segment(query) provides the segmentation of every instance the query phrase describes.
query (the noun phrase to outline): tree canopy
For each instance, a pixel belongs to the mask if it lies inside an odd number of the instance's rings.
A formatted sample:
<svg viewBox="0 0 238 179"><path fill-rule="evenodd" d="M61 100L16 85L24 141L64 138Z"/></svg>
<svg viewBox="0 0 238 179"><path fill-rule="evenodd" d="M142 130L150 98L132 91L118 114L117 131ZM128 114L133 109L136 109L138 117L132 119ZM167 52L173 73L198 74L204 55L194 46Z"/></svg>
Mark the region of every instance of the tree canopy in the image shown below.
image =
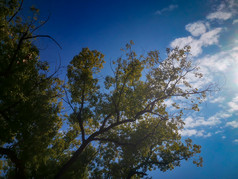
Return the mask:
<svg viewBox="0 0 238 179"><path fill-rule="evenodd" d="M40 178L44 177L51 178L140 178L146 176L148 170L156 170L165 171L174 169L183 160L193 159L193 163L198 166L202 166L202 158L197 155L201 152L201 146L192 143L191 139L182 140L180 132L184 127L183 115L186 110L199 110L198 106L206 96L206 92L210 90L210 86L200 89L195 88L189 78L202 78L202 74L198 72L198 67L194 66L190 60L190 47L167 49L167 58L161 60L159 50L150 51L144 55L137 55L133 48L133 42L128 43L122 51L123 55L111 63L112 75L106 75L101 71L105 62L104 56L101 52L84 47L80 53L73 58L67 68L67 80L63 83L54 73L50 75L48 62L40 60L38 47L33 44L35 39L43 37L54 39L47 35L38 35L34 32L45 24L37 20L38 9L32 8L33 14L25 23L17 14L21 10L22 2L12 0L10 1L1 1L1 15L0 78L0 152L1 162L0 169L3 173L3 177L12 178ZM69 115L65 115L61 112L62 101L71 108ZM166 100L173 101L172 106L167 105ZM62 128L63 122L67 127Z"/></svg>
<svg viewBox="0 0 238 179"><path fill-rule="evenodd" d="M7 160L1 160L1 164L7 172L6 176L10 177L13 175L19 178L25 177L27 173L34 173L34 170L38 168L39 163L43 162L45 153L47 153L47 148L52 142L53 137L55 136L61 126L62 122L59 115L61 107L59 99L61 90L59 86L61 82L58 78L52 76L47 76L47 72L49 67L47 63L39 59L39 50L33 43L34 37L33 32L42 25L37 23L36 16L37 10L32 7L33 17L28 19L27 22L23 22L19 16L15 16L22 6L14 1L1 1L1 23L0 32L1 36L0 57L0 144L0 155L6 157Z"/></svg>

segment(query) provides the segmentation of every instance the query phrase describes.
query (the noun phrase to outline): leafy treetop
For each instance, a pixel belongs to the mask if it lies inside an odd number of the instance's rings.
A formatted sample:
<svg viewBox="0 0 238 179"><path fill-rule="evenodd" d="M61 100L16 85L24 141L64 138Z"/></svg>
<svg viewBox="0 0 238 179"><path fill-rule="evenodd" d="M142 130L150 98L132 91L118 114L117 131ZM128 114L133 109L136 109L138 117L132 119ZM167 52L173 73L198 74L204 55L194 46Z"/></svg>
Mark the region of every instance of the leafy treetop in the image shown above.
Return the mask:
<svg viewBox="0 0 238 179"><path fill-rule="evenodd" d="M195 88L191 82L190 78L202 78L202 74L198 72L198 68L193 66L190 60L190 47L167 49L167 59L161 59L158 50L150 51L145 56L138 56L132 48L133 42L128 43L123 51L125 55L112 62L113 75L107 75L102 83L98 77L105 62L104 55L96 50L85 48L77 55L72 60L68 66L67 71L68 80L65 86L65 96L62 98L62 81L53 74L49 75L49 64L39 59L39 49L33 43L36 38L46 37L56 41L48 35L35 35L36 30L43 26L46 22L38 22L37 17L38 10L32 7L33 16L26 21L22 20L18 15L22 5L23 1L11 0L9 1L0 1L1 8L0 29L1 36L0 57L0 157L5 159L1 161L0 167L5 173L6 177L13 178L44 178L139 178L147 175L147 171L158 169L164 172L180 165L181 160L187 160L193 157L193 162L198 166L202 166L202 158L196 155L200 152L201 146L192 143L192 139L181 140L180 131L183 127L184 123L182 119L185 110L199 110L198 106L206 96L206 92L211 91L211 86ZM61 98L71 109L71 114L65 118L61 112ZM68 125L68 129L59 131L65 120ZM172 107L166 105L166 100L173 100Z"/></svg>

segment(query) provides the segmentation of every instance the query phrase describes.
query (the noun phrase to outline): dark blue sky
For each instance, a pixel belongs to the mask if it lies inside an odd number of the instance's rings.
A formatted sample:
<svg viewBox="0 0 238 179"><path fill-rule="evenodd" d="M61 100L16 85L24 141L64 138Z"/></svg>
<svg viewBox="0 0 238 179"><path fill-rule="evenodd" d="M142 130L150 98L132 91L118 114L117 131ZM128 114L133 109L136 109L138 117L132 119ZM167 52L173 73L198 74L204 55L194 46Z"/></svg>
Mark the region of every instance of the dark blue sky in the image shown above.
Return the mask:
<svg viewBox="0 0 238 179"><path fill-rule="evenodd" d="M120 48L124 46L128 41L132 40L135 42L137 50L146 50L159 49L162 51L169 46L170 41L182 34L187 34L184 30L184 25L190 22L203 17L206 13L198 8L205 4L209 5L209 3L205 1L178 1L182 4L187 6L176 8L176 11L166 12L162 15L155 15L156 11L167 7L172 4L176 4L176 1L93 1L85 1L61 0L57 1L51 0L50 1L44 0L38 1L35 0L26 2L30 5L34 2L41 12L42 19L46 18L50 13L51 15L50 20L41 31L51 35L60 43L62 44L63 49L60 55L68 54L72 57L79 52L81 48L86 46L90 48L95 48L102 52L109 58L114 58L120 55Z"/></svg>
<svg viewBox="0 0 238 179"><path fill-rule="evenodd" d="M153 178L199 178L207 179L214 178L219 179L238 178L238 71L237 73L238 65L238 0L163 0L149 0L145 1L139 0L119 0L115 1L95 0L86 0L82 1L70 0L25 0L24 9L33 4L40 9L40 14L42 21L51 13L49 22L37 33L50 35L56 39L62 46L62 51L53 43L47 39L39 40L37 43L41 50L41 59L48 60L53 67L60 56L63 66L66 66L73 57L80 52L83 47L88 47L102 52L105 56L106 64L103 73L105 76L110 70L110 61L120 56L121 54L120 48L132 39L135 43L134 49L139 53L144 53L150 50L160 50L162 58L164 57L165 49L169 47L188 45L192 46L193 61L201 67L201 71L204 75L204 80L199 82L192 82L199 87L205 85L210 82L216 81L221 84L222 90L218 93L212 94L201 107L201 111L196 113L189 113L183 118L186 123L185 128L181 133L184 137L191 137L195 143L202 145L202 155L204 159L204 165L201 169L194 166L191 161L183 162L181 167L175 169L175 170L164 173L157 171L150 173ZM172 101L167 101L168 107Z"/></svg>

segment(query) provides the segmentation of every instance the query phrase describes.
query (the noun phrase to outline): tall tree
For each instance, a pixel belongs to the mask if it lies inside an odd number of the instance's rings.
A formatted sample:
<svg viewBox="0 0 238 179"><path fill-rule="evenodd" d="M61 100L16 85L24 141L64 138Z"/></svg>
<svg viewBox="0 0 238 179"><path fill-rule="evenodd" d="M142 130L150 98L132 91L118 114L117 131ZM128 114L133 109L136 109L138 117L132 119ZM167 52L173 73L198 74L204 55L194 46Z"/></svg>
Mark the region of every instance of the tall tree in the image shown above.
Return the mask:
<svg viewBox="0 0 238 179"><path fill-rule="evenodd" d="M104 83L98 79L98 75L103 67L104 57L102 53L84 47L81 52L73 58L68 67L67 75L68 79L66 96L63 98L71 108L72 112L67 118L68 126L67 130L59 132L64 118L61 118L61 81L53 75L47 76L49 69L48 64L39 59L39 51L33 42L37 38L46 37L56 41L48 35L36 35L36 30L43 26L45 22L39 23L37 17L38 9L32 8L33 16L25 22L18 15L22 5L23 1L11 0L1 0L0 32L1 36L0 55L0 146L1 169L8 178L41 178L45 177L52 178L139 178L146 175L147 170L158 169L162 171L171 170L175 167L180 165L180 161L192 158L194 163L201 167L202 159L197 156L200 151L200 146L192 143L191 138L182 142L180 132L184 124L182 118L185 110L199 110L198 105L205 97L206 92L210 90L210 86L199 89L195 88L189 79L194 78L202 78L202 76L189 60L190 47L167 49L167 59L161 59L158 51L150 51L144 56L137 56L132 49L132 41L124 48L125 55L114 61L112 65L113 75L105 77ZM166 100L173 101L172 108L166 105Z"/></svg>
<svg viewBox="0 0 238 179"><path fill-rule="evenodd" d="M32 42L38 37L51 37L46 35L38 35L34 34L37 29L44 25L45 22L39 23L37 16L38 10L33 7L31 8L33 16L24 22L18 14L22 7L23 1L11 0L1 0L0 3L0 32L1 36L0 53L0 142L0 155L1 161L0 170L4 170L7 177L23 178L31 176L37 171L40 165L44 164L45 155L52 140L57 133L62 123L59 115L61 107L61 103L58 99L61 92L60 86L61 82L54 74L48 76L49 68L47 62L40 60L38 48Z"/></svg>
<svg viewBox="0 0 238 179"><path fill-rule="evenodd" d="M68 119L71 131L75 134L74 137L78 144L78 148L75 147L71 157L59 170L55 178L60 178L66 175L79 160L83 153L92 147L95 152L93 156L84 161L88 164L86 168L91 178L128 178L145 176L147 170L158 169L165 171L180 165L180 161L192 158L197 166L201 166L203 160L196 155L200 152L200 146L192 143L191 138L182 143L179 131L183 128L183 122L182 118L184 110L199 110L198 105L206 95L206 92L210 90L210 86L203 89L194 88L187 77L202 78L202 74L198 73L198 68L193 66L189 58L190 47L185 47L182 49L176 48L171 50L167 49L167 58L163 60L161 59L158 51L151 51L145 56L137 56L131 47L134 43L131 41L124 50L126 55L113 62L113 75L105 77L104 86L97 76L103 66L103 54L95 50L92 51L87 48L83 48L81 52L73 58L68 67L68 87L67 102L70 106L73 112ZM173 101L173 110L164 102L169 99Z"/></svg>

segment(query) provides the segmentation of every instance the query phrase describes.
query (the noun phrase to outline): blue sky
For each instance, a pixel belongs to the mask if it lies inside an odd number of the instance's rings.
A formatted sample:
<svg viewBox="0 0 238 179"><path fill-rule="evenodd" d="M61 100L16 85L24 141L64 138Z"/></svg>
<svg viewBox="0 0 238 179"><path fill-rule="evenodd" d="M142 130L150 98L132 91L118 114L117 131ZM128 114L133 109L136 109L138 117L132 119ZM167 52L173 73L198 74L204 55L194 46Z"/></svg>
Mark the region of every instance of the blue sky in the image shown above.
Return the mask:
<svg viewBox="0 0 238 179"><path fill-rule="evenodd" d="M204 161L204 165L201 169L194 166L191 161L183 162L181 167L174 170L163 173L156 171L149 173L154 178L238 178L238 142L238 0L153 0L144 1L140 0L115 1L93 0L84 1L62 0L26 0L24 7L34 4L40 9L41 18L44 20L51 13L50 21L37 33L52 35L62 46L62 51L48 39L41 40L37 42L41 50L41 59L49 61L52 66L61 58L62 64L65 68L72 58L84 47L97 50L105 54L106 61L104 74L109 73L110 69L109 61L121 56L120 48L132 39L135 43L134 49L139 53L144 53L149 50L160 50L162 58L165 56L165 48L179 46L190 45L194 63L200 66L200 70L204 75L203 81L190 81L195 85L201 87L206 85L211 82L217 82L221 88L220 92L210 94L202 106L200 112L193 113L193 112L188 113L184 116L185 128L181 133L183 137L191 137L194 142L202 146L202 154ZM169 106L173 101L165 101Z"/></svg>

